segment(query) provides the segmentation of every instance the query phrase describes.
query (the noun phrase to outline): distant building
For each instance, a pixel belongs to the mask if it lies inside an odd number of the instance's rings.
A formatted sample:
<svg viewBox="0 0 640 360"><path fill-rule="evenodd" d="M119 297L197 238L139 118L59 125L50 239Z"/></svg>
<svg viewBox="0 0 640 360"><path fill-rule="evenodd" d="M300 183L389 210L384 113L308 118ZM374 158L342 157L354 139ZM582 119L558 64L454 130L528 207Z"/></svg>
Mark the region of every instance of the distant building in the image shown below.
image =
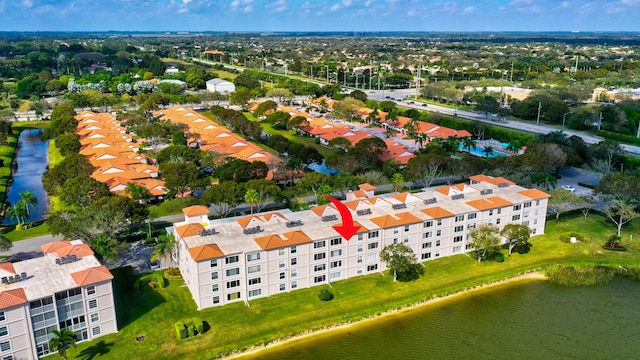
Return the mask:
<svg viewBox="0 0 640 360"><path fill-rule="evenodd" d="M179 69L173 66L169 66L165 71L165 74L169 74L170 75L179 73L180 71Z"/></svg>
<svg viewBox="0 0 640 360"><path fill-rule="evenodd" d="M187 87L187 83L183 81L175 79L161 79L157 81L157 84L166 83L180 85L182 89L186 89Z"/></svg>
<svg viewBox="0 0 640 360"><path fill-rule="evenodd" d="M0 279L2 283L0 291L0 359L35 359L56 351L49 348L49 342L53 337L51 331L66 328L75 332L78 342L94 339L103 335L117 332L117 326L112 284L113 274L98 261L90 247L81 241L57 241L40 246L45 256L13 263L0 263Z"/></svg>
<svg viewBox="0 0 640 360"><path fill-rule="evenodd" d="M208 91L221 93L223 94L227 94L235 92L235 86L232 82L217 78L206 81L206 88Z"/></svg>

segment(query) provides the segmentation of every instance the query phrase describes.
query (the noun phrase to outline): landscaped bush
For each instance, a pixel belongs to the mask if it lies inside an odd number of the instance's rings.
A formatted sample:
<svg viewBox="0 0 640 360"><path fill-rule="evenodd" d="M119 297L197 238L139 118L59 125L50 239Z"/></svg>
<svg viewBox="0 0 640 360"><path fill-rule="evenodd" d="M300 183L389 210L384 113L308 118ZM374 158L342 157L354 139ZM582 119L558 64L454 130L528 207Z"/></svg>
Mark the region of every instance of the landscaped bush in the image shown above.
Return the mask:
<svg viewBox="0 0 640 360"><path fill-rule="evenodd" d="M576 232L571 232L567 233L561 234L559 238L562 242L569 243L572 237L575 237L577 241L581 242L585 240L585 236L583 234Z"/></svg>
<svg viewBox="0 0 640 360"><path fill-rule="evenodd" d="M204 333L204 322L199 319L191 318L193 319L189 319L182 321L176 322L174 326L175 326L177 334L179 339L183 339L189 337L193 337L200 334Z"/></svg>
<svg viewBox="0 0 640 360"><path fill-rule="evenodd" d="M620 243L621 239L621 237L615 234L610 236L607 242L602 247L603 249L615 251L627 251L626 247L625 247Z"/></svg>
<svg viewBox="0 0 640 360"><path fill-rule="evenodd" d="M136 292L140 292L140 288L141 284L150 284L154 289L156 285L160 287L160 288L164 288L166 286L165 279L162 274L163 273L157 272L153 272L155 273L148 274L139 278L134 282L133 287Z"/></svg>
<svg viewBox="0 0 640 360"><path fill-rule="evenodd" d="M179 268L170 268L164 272L164 277L170 280L178 280L182 279L181 272L180 274Z"/></svg>
<svg viewBox="0 0 640 360"><path fill-rule="evenodd" d="M495 252L492 257L495 262L504 262L504 255L500 252Z"/></svg>
<svg viewBox="0 0 640 360"><path fill-rule="evenodd" d="M318 298L322 301L331 301L334 297L334 296L331 292L326 289L322 289L318 294Z"/></svg>
<svg viewBox="0 0 640 360"><path fill-rule="evenodd" d="M635 137L635 136L616 133L603 130L597 131L597 135L601 136L605 138L615 140L623 143L636 144L640 144L640 139Z"/></svg>
<svg viewBox="0 0 640 360"><path fill-rule="evenodd" d="M567 266L561 265L557 265L548 268L545 273L548 279L553 282L565 286L589 286L608 283L614 276L616 271L610 268L603 266L581 267Z"/></svg>
<svg viewBox="0 0 640 360"><path fill-rule="evenodd" d="M176 322L175 325L174 325L179 339L184 339L188 337L188 330L185 325L181 322Z"/></svg>

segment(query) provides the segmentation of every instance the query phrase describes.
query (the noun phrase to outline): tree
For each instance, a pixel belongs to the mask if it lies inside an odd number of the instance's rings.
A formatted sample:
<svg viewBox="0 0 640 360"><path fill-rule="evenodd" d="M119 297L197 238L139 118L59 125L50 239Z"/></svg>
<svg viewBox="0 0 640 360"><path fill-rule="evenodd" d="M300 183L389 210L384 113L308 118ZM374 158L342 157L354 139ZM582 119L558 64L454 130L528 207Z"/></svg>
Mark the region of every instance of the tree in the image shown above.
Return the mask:
<svg viewBox="0 0 640 360"><path fill-rule="evenodd" d="M350 147L351 149L351 140L350 142L347 138L340 136L339 136L330 140L328 144L329 147L340 149L346 152Z"/></svg>
<svg viewBox="0 0 640 360"><path fill-rule="evenodd" d="M57 165L47 170L43 175L43 185L48 194L53 195L57 193L57 192L64 183L69 180L79 176L84 176L89 177L93 171L94 167L84 156L77 154L73 154L68 156Z"/></svg>
<svg viewBox="0 0 640 360"><path fill-rule="evenodd" d="M51 334L54 336L50 339L49 344L50 348L58 352L60 356L67 360L68 360L68 356L66 352L68 348L76 346L76 341L77 337L74 331L67 328L63 328L59 330L55 329L51 330Z"/></svg>
<svg viewBox="0 0 640 360"><path fill-rule="evenodd" d="M214 176L218 178L221 181L234 181L238 183L242 183L254 179L264 179L268 172L268 167L263 161L257 161L251 162L241 159L230 157L225 164L220 165L214 172Z"/></svg>
<svg viewBox="0 0 640 360"><path fill-rule="evenodd" d="M485 118L487 118L489 113L496 113L500 110L500 106L497 100L492 96L481 94L477 94L476 101L475 110L483 112L485 114Z"/></svg>
<svg viewBox="0 0 640 360"><path fill-rule="evenodd" d="M254 116L259 117L264 115L277 109L277 103L271 100L267 100L260 103L256 108L253 113Z"/></svg>
<svg viewBox="0 0 640 360"><path fill-rule="evenodd" d="M482 153L486 155L484 156L488 158L493 152L494 148L492 146L488 145L487 145L482 148Z"/></svg>
<svg viewBox="0 0 640 360"><path fill-rule="evenodd" d="M225 218L230 214L231 210L241 203L243 195L242 196L243 187L233 181L225 181L211 187L206 190L201 199L201 204L205 204L208 206L212 204L216 206L212 207L216 213L217 212L220 217Z"/></svg>
<svg viewBox="0 0 640 360"><path fill-rule="evenodd" d="M70 154L74 153L78 153L81 147L80 138L79 134L71 133L67 133L59 135L55 138L55 145L59 150L61 155L66 157Z"/></svg>
<svg viewBox="0 0 640 360"><path fill-rule="evenodd" d="M403 281L409 281L417 279L419 276L419 272L415 275L407 277L408 273L415 271L414 266L416 265L422 267L418 264L416 264L416 256L411 248L401 243L387 245L380 251L380 259L385 262L390 271L392 271L394 275L394 281L397 281L399 276Z"/></svg>
<svg viewBox="0 0 640 360"><path fill-rule="evenodd" d="M637 208L638 204L634 201L629 199L619 197L611 201L610 205L607 205L602 208L603 211L607 216L617 227L617 236L620 236L622 226L635 218L640 217L640 213L638 213Z"/></svg>
<svg viewBox="0 0 640 360"><path fill-rule="evenodd" d="M145 203L150 196L150 194L146 187L132 182L128 182L125 191L128 196L132 199L141 203Z"/></svg>
<svg viewBox="0 0 640 360"><path fill-rule="evenodd" d="M199 178L199 169L194 163L174 163L169 162L161 164L161 170L165 181L165 185L169 192L178 196L183 197L186 193L194 188Z"/></svg>
<svg viewBox="0 0 640 360"><path fill-rule="evenodd" d="M394 191L397 192L400 187L404 182L404 176L400 173L394 173L392 177L391 181L394 186Z"/></svg>
<svg viewBox="0 0 640 360"><path fill-rule="evenodd" d="M421 181L425 187L430 187L435 179L443 172L445 165L448 160L446 156L438 153L427 153L418 155L410 159L407 165L403 171L406 179L417 181Z"/></svg>
<svg viewBox="0 0 640 360"><path fill-rule="evenodd" d="M13 245L13 244L10 240L5 237L1 235L0 236L0 251L7 251L11 249Z"/></svg>
<svg viewBox="0 0 640 360"><path fill-rule="evenodd" d="M275 182L263 179L252 179L243 184L245 189L252 189L256 191L258 195L257 200L254 205L255 212L261 212L268 202L272 201L276 201L281 198L281 190L279 186Z"/></svg>
<svg viewBox="0 0 640 360"><path fill-rule="evenodd" d="M18 194L20 198L19 202L21 202L25 209L28 219L30 216L30 207L34 208L36 207L38 203L38 199L37 198L33 193L29 191L26 191Z"/></svg>
<svg viewBox="0 0 640 360"><path fill-rule="evenodd" d="M59 192L60 199L66 203L81 208L89 206L99 199L105 197L110 196L111 194L106 183L100 182L93 178L83 176L79 176L65 182L62 186Z"/></svg>
<svg viewBox="0 0 640 360"><path fill-rule="evenodd" d="M20 225L24 224L28 218L26 207L24 204L19 201L17 203L8 207L5 212L5 215L8 220L16 223Z"/></svg>
<svg viewBox="0 0 640 360"><path fill-rule="evenodd" d="M242 87L236 88L236 91L231 94L230 97L230 104L235 105L243 105L247 103L252 97L251 91L249 89Z"/></svg>
<svg viewBox="0 0 640 360"><path fill-rule="evenodd" d="M355 99L363 102L367 100L367 96L366 93L360 90L353 90L349 95L349 97L351 97Z"/></svg>
<svg viewBox="0 0 640 360"><path fill-rule="evenodd" d="M469 136L462 138L462 143L463 149L465 149L468 151L467 152L471 153L471 149L476 149L477 142L473 137Z"/></svg>
<svg viewBox="0 0 640 360"><path fill-rule="evenodd" d="M522 224L518 224L512 223L513 224L508 224L500 231L500 235L507 239L508 249L508 256L511 256L513 249L517 246L526 246L530 237L530 233L531 231L528 226Z"/></svg>
<svg viewBox="0 0 640 360"><path fill-rule="evenodd" d="M581 205L581 212L582 212L585 219L587 218L589 212L597 203L597 202L593 196L585 196L580 198L581 201L580 201L579 205Z"/></svg>
<svg viewBox="0 0 640 360"><path fill-rule="evenodd" d="M334 113L337 117L350 119L358 109L366 107L362 101L349 97L348 97L343 100L335 102L333 108Z"/></svg>
<svg viewBox="0 0 640 360"><path fill-rule="evenodd" d="M178 244L175 238L172 234L164 234L157 237L157 242L153 256L152 255L151 262L154 263L159 258L165 258L169 257L170 263L170 267L174 266L173 265L173 257L172 255L174 246Z"/></svg>
<svg viewBox="0 0 640 360"><path fill-rule="evenodd" d="M495 249L498 245L500 243L499 230L497 226L488 224L482 224L477 227L469 231L470 240L468 241L468 245L474 248L477 258L479 264L486 256L489 251Z"/></svg>
<svg viewBox="0 0 640 360"><path fill-rule="evenodd" d="M556 215L556 222L558 222L560 214L578 206L580 199L576 194L565 189L559 188L548 191L552 198L549 199L548 208L552 210Z"/></svg>
<svg viewBox="0 0 640 360"><path fill-rule="evenodd" d="M609 174L615 165L624 161L624 153L619 143L614 140L606 139L598 143L592 145L588 148L593 160L592 165L606 174ZM598 166L598 159L600 162L600 166Z"/></svg>
<svg viewBox="0 0 640 360"><path fill-rule="evenodd" d="M254 207L257 203L259 200L259 193L254 189L248 189L244 195L244 199L245 203L249 204L251 208L251 214L253 214Z"/></svg>
<svg viewBox="0 0 640 360"><path fill-rule="evenodd" d="M270 88L266 93L266 97L268 97L277 98L279 103L283 103L284 101L285 100L289 100L293 98L293 96L290 90L285 88Z"/></svg>
<svg viewBox="0 0 640 360"><path fill-rule="evenodd" d="M107 259L114 261L116 260L118 254L122 248L122 245L116 240L111 238L106 234L102 233L92 239L88 240L88 243L100 261L103 261Z"/></svg>
<svg viewBox="0 0 640 360"><path fill-rule="evenodd" d="M545 190L549 190L551 188L556 188L557 184L557 179L551 174L547 172L542 172L538 173L531 174L531 182L539 187L543 186Z"/></svg>

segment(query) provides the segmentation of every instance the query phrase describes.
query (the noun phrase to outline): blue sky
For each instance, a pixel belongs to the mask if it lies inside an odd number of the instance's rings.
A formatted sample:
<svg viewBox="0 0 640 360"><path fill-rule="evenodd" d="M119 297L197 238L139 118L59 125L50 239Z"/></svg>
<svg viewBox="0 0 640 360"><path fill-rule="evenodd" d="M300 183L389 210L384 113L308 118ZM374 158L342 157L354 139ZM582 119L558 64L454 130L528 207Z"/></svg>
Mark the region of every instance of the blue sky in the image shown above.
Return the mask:
<svg viewBox="0 0 640 360"><path fill-rule="evenodd" d="M450 1L428 0L0 0L0 31L175 31L179 30L192 31L573 31L640 31L638 20L640 16L640 0L566 0L472 0Z"/></svg>

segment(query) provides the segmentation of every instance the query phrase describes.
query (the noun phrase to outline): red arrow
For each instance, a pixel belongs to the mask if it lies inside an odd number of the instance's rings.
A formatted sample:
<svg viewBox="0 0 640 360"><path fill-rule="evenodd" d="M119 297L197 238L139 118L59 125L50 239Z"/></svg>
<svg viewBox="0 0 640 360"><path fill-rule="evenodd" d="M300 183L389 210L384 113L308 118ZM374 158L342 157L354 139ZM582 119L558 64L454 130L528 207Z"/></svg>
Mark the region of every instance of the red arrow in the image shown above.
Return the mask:
<svg viewBox="0 0 640 360"><path fill-rule="evenodd" d="M342 203L336 199L329 196L324 197L332 203L338 210L341 216L342 220L342 225L334 225L333 227L345 240L349 241L352 236L362 227L358 226L354 226L353 218L349 209Z"/></svg>

